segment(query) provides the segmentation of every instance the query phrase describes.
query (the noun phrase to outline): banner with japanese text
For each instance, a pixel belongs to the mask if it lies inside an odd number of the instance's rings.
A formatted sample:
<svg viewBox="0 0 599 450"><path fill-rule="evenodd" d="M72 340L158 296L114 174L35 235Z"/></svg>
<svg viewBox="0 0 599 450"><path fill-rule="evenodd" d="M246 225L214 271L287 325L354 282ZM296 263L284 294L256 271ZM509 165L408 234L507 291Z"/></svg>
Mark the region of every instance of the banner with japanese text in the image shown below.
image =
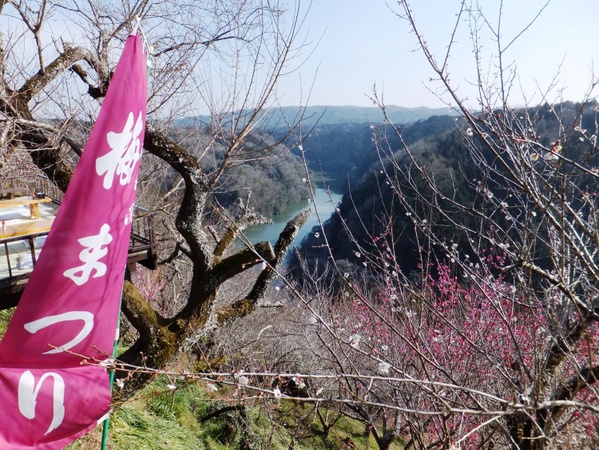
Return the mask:
<svg viewBox="0 0 599 450"><path fill-rule="evenodd" d="M96 362L110 358L112 354L131 230L137 175L142 151L147 100L147 59L140 36L136 34L128 37L99 114L44 246L0 346L0 449L61 449L98 424L109 412L111 396L109 378L105 368Z"/></svg>

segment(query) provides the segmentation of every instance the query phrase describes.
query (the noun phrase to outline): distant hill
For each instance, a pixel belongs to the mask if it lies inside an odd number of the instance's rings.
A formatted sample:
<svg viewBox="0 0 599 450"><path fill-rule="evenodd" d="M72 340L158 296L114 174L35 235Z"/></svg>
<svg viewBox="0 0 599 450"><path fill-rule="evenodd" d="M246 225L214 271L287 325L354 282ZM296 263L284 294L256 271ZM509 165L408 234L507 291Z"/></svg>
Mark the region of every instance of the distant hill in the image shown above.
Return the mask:
<svg viewBox="0 0 599 450"><path fill-rule="evenodd" d="M379 107L342 106L310 106L305 108L303 116L304 127L311 127L318 123L319 125L357 123L384 123L384 116ZM402 124L411 123L437 115L455 115L455 113L447 108L436 108L420 107L410 108L392 105L388 105L385 110L393 123ZM271 108L266 115L265 125L266 129L274 129L286 126L286 122L292 123L296 122L302 110L299 106L288 106L279 108ZM197 122L205 124L210 122L210 115L201 115L194 117L189 117L181 120L179 124L189 126Z"/></svg>
<svg viewBox="0 0 599 450"><path fill-rule="evenodd" d="M321 125L332 124L359 123L381 123L385 121L384 115L380 108L376 107L342 106L311 106L304 109L304 124L308 127L317 123ZM387 114L393 123L404 124L411 123L437 115L452 115L448 108L436 108L420 107L410 108L392 105L386 106ZM283 115L289 119L296 118L300 113L300 108L295 106L283 107L278 110L273 110L273 116L270 122L276 123L278 118Z"/></svg>

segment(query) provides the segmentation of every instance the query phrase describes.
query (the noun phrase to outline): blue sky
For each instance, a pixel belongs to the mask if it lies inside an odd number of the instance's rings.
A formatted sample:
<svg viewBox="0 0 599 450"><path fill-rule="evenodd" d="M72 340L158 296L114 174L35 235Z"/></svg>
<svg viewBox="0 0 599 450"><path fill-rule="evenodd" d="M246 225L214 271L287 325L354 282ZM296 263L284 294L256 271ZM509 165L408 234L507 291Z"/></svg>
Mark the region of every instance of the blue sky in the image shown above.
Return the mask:
<svg viewBox="0 0 599 450"><path fill-rule="evenodd" d="M390 9L400 10L394 1L378 0L314 0L306 22L309 40L315 42L320 38L320 42L306 63L281 83L282 104L298 104L301 78L303 103L312 85L309 105L373 105L367 97L374 83L384 93L386 103L404 106L444 106L426 87L435 90L437 85L428 81L432 74L423 57L416 49L416 41L406 22L396 17ZM504 60L509 63L515 62L518 74L511 98L516 104L539 104L544 98L537 92L546 91L559 72L558 84L549 93L547 100L581 100L591 81L593 59L599 76L599 8L595 0L551 0L538 21L506 51ZM435 52L444 52L460 0L413 0L413 10L426 40ZM457 37L450 67L453 84L460 87L460 93L472 99L475 94L470 84L475 80L474 62L468 24L464 22ZM532 19L546 0L503 0L503 41L508 42ZM491 59L496 52L496 45L488 35L483 42L483 60L491 78L495 70ZM496 24L499 0L478 0L491 23Z"/></svg>

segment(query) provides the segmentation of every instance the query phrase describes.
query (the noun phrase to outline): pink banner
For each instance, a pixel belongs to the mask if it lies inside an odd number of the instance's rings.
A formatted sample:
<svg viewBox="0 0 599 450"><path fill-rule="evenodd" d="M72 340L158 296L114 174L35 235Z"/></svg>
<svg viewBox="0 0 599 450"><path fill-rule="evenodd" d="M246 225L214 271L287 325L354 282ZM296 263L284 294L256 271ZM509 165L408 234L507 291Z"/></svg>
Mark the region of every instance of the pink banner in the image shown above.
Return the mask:
<svg viewBox="0 0 599 450"><path fill-rule="evenodd" d="M128 38L103 103L101 110L39 258L0 346L0 449L61 449L98 424L106 415L110 406L110 390L108 374L103 366L86 364L86 360L103 360L111 358L130 236L137 175L142 152L147 98L147 59L139 34Z"/></svg>

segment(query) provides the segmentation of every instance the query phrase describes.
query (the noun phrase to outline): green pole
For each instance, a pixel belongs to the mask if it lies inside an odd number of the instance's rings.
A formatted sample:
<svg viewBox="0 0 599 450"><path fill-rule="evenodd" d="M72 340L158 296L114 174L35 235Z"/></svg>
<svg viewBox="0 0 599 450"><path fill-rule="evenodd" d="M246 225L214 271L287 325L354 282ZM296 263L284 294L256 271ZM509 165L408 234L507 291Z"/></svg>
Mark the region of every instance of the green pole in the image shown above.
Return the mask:
<svg viewBox="0 0 599 450"><path fill-rule="evenodd" d="M107 448L107 443L109 431L109 417L107 417L103 425L102 439L101 448L102 450L106 450ZM111 391L113 386L114 378L114 370L111 370L109 378L110 380Z"/></svg>
<svg viewBox="0 0 599 450"><path fill-rule="evenodd" d="M119 338L120 328L120 310L122 302L122 295L119 305L119 313L117 317L117 321L113 349L113 358L116 358ZM106 450L107 446L109 430L109 415L104 422L103 426L101 446L101 450ZM115 375L115 370L111 369L109 374L110 388L112 393Z"/></svg>

